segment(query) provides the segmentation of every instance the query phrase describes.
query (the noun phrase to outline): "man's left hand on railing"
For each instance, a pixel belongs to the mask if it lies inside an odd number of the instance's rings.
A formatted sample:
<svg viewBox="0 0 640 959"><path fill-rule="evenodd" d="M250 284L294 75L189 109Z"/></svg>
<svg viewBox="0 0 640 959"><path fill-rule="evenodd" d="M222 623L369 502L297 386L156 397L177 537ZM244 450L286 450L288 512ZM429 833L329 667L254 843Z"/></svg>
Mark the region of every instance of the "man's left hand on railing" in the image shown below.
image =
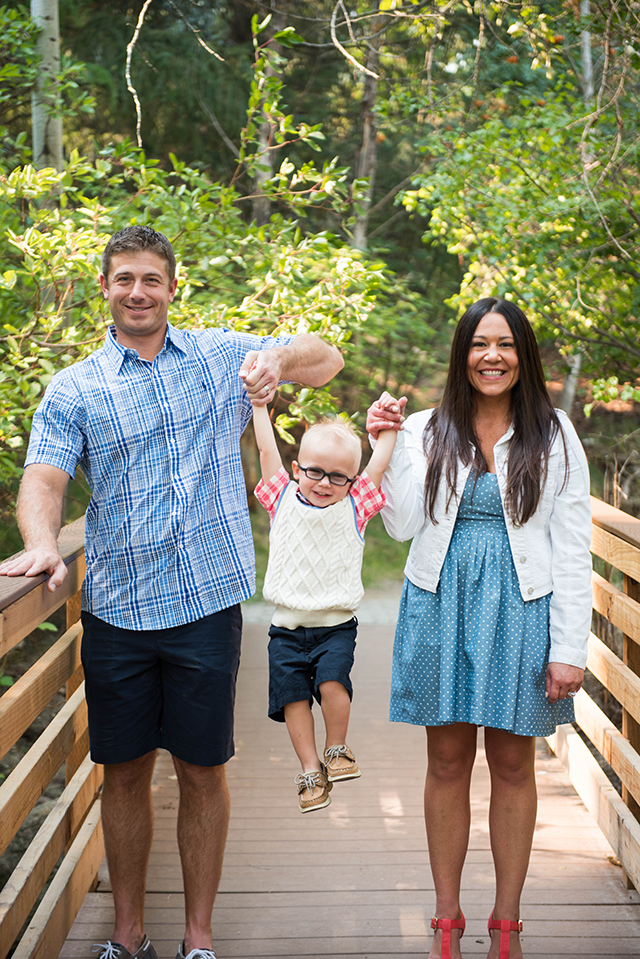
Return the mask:
<svg viewBox="0 0 640 959"><path fill-rule="evenodd" d="M61 555L56 551L40 548L30 550L3 562L0 566L0 575L13 576L24 576L33 577L46 572L49 576L47 587L53 593L63 582L67 575L67 568Z"/></svg>
<svg viewBox="0 0 640 959"><path fill-rule="evenodd" d="M7 560L0 565L0 575L33 577L45 573L49 575L48 588L53 593L67 576L67 569L56 544L61 525L64 494L70 477L67 472L51 465L38 463L26 466L21 484L17 507L17 519L25 547L25 552Z"/></svg>

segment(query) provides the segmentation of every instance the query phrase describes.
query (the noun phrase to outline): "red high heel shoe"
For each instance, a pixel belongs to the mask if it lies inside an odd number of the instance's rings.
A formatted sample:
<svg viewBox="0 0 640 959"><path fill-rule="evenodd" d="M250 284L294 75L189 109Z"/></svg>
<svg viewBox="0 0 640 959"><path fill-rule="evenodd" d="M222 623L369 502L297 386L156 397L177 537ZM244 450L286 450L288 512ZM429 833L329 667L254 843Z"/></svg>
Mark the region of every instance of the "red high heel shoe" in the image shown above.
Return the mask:
<svg viewBox="0 0 640 959"><path fill-rule="evenodd" d="M451 959L451 929L461 929L461 939L464 934L466 924L464 916L461 911L461 919L441 919L434 916L431 921L431 928L436 931L440 928L443 932L441 952L441 959Z"/></svg>
<svg viewBox="0 0 640 959"><path fill-rule="evenodd" d="M521 920L516 921L504 920L493 920L493 911L488 921L488 930L491 939L491 931L496 929L500 930L499 959L509 959L510 953L510 933L515 932L522 933L523 925Z"/></svg>

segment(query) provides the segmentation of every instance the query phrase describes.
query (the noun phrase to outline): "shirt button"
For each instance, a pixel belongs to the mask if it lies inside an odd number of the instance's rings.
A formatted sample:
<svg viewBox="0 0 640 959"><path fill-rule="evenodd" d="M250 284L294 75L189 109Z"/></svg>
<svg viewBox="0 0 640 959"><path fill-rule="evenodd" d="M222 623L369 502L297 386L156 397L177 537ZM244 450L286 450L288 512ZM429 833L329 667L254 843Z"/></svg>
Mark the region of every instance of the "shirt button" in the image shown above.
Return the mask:
<svg viewBox="0 0 640 959"><path fill-rule="evenodd" d="M531 595L533 592L534 591L533 588L530 587L528 590L528 594Z"/></svg>
<svg viewBox="0 0 640 959"><path fill-rule="evenodd" d="M520 558L520 562L522 563L526 562L526 556L521 556Z"/></svg>

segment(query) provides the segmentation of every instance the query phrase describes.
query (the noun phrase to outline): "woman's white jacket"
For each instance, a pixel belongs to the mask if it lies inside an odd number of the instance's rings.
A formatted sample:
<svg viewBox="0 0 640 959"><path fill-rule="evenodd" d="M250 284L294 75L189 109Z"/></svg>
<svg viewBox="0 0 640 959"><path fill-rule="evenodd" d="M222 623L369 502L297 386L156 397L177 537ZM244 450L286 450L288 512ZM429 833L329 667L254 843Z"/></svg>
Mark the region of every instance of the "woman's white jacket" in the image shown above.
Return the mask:
<svg viewBox="0 0 640 959"><path fill-rule="evenodd" d="M549 457L547 480L535 514L523 526L515 526L504 509L509 445L513 432L511 428L494 446L494 459L509 541L523 600L529 601L551 593L550 608L550 661L585 667L592 606L590 541L591 521L587 459L574 428L566 414L557 410L566 443L556 435ZM390 465L384 476L382 486L387 501L382 513L385 528L392 538L401 541L413 539L404 573L412 583L425 590L436 592L442 568L452 535L461 498L471 467L459 463L456 494L446 509L447 494L444 476L438 492L435 507L436 524L431 523L424 510L424 489L426 462L423 450L423 431L432 411L425 410L408 417L398 437ZM568 474L565 482L565 444L568 462Z"/></svg>

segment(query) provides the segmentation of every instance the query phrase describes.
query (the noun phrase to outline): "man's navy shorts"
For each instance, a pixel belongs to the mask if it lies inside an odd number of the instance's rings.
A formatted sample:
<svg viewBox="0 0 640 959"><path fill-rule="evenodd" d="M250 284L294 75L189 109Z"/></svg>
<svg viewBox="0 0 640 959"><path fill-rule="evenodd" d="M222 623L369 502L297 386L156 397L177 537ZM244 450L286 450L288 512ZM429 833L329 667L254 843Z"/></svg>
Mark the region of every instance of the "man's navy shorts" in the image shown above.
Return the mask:
<svg viewBox="0 0 640 959"><path fill-rule="evenodd" d="M327 681L337 681L346 688L351 699L353 694L350 672L353 665L357 628L357 621L355 617L351 621L328 627L299 627L293 630L271 624L269 631L270 641L268 646L269 662L269 718L284 723L284 706L292 702L321 700L319 689L320 684Z"/></svg>
<svg viewBox="0 0 640 959"><path fill-rule="evenodd" d="M141 631L118 628L83 611L82 662L85 674L91 757L98 764L115 764L134 760L161 746L179 759L194 765L215 766L224 764L234 754L233 729L236 679L240 656L242 617L240 606L236 605L190 623L173 628Z"/></svg>

